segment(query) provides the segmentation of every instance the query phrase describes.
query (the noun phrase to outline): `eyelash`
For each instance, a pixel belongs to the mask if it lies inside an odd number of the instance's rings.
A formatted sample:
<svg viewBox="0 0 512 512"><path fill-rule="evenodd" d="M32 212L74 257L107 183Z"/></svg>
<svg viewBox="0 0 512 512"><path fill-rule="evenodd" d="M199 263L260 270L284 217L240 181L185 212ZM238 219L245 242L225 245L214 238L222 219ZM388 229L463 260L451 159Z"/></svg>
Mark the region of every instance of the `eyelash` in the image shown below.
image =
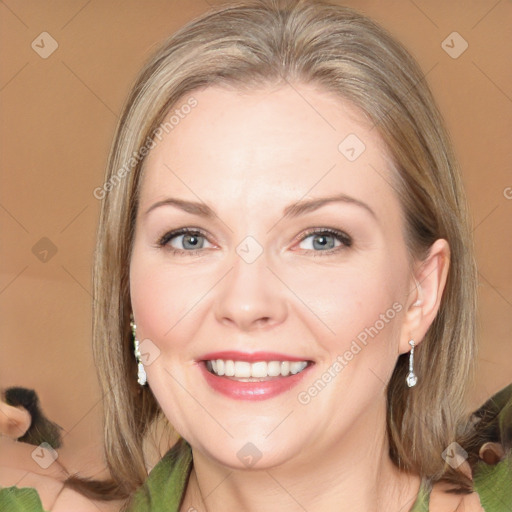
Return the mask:
<svg viewBox="0 0 512 512"><path fill-rule="evenodd" d="M298 241L299 243L313 235L330 235L340 241L341 245L325 251L318 251L303 249L301 251L309 252L313 252L314 257L330 255L346 249L352 246L353 242L352 237L343 231L327 228L315 228L305 232ZM158 240L157 245L160 248L165 248L174 254L181 254L189 256L194 256L199 254L203 249L186 250L176 249L169 245L170 240L182 235L189 235L207 237L205 233L199 229L182 228L177 230L166 233Z"/></svg>
<svg viewBox="0 0 512 512"><path fill-rule="evenodd" d="M319 257L325 256L332 255L339 252L351 247L353 243L353 240L351 236L344 232L339 230L328 228L315 228L306 231L300 238L298 242L301 242L313 235L331 235L336 239L341 242L341 245L328 250L323 251L319 251L309 250L304 249L301 251L312 252L314 257L321 256Z"/></svg>
<svg viewBox="0 0 512 512"><path fill-rule="evenodd" d="M202 249L197 249L188 251L184 250L176 249L169 245L168 244L172 239L181 235L199 235L207 239L207 235L198 229L182 228L177 230L169 232L165 234L159 239L157 243L158 247L164 248L168 250L174 254L182 254L186 253L187 256L192 256L202 251Z"/></svg>

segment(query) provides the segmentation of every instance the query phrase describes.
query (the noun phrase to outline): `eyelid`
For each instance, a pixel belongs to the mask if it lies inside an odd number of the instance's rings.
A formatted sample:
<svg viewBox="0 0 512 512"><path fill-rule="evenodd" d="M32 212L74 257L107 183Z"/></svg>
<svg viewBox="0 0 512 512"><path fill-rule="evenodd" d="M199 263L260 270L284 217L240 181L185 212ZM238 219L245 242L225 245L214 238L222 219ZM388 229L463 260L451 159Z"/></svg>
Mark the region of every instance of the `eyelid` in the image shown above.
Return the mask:
<svg viewBox="0 0 512 512"><path fill-rule="evenodd" d="M185 235L199 235L207 240L211 245L208 234L200 228L192 227L183 227L174 230L168 231L158 238L156 245L158 248L162 248L167 249L174 253L178 253L182 254L193 255L199 253L205 249L195 249L191 250L177 249L171 246L169 243L172 239Z"/></svg>
<svg viewBox="0 0 512 512"><path fill-rule="evenodd" d="M324 227L322 228L311 228L300 234L296 239L298 244L299 243L314 235L326 234L332 236L341 242L339 246L323 251L317 251L306 249L299 249L306 253L313 253L314 256L331 255L350 248L353 244L353 237L345 231L333 228Z"/></svg>
<svg viewBox="0 0 512 512"><path fill-rule="evenodd" d="M332 236L341 242L339 246L323 251L317 251L309 249L299 249L305 253L313 253L315 256L328 255L347 249L353 245L353 237L346 232L338 229L325 227L317 227L315 228L310 228L300 233L294 240L293 244L300 243L314 235L326 234ZM173 248L169 243L172 239L185 235L198 235L206 239L208 243L212 244L207 233L200 228L192 227L184 227L166 232L157 240L157 248L166 248L176 254L196 255L206 250L202 248L189 250Z"/></svg>

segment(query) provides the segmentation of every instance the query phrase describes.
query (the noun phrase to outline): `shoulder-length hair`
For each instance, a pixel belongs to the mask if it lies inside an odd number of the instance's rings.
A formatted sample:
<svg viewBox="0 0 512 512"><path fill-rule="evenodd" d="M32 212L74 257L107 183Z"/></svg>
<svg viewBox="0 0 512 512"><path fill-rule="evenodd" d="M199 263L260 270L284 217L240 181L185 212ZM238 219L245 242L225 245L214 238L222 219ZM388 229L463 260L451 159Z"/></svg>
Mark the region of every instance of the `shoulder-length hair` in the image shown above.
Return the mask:
<svg viewBox="0 0 512 512"><path fill-rule="evenodd" d="M459 437L466 418L465 395L475 350L476 271L466 202L456 161L444 123L420 68L405 48L376 23L352 9L323 2L302 0L249 0L221 6L189 22L166 41L143 68L134 85L123 110L109 158L104 186L94 193L103 198L94 263L93 349L103 395L104 411L104 443L106 459L113 481L88 486L78 477L70 478L66 484L89 496L107 499L129 496L148 477L143 442L155 421L165 419L149 387L140 388L136 379L137 371L130 328L129 264L138 202L138 190L146 154L173 106L189 104L195 90L218 84L242 90L299 83L319 86L356 106L376 129L387 147L406 226L404 235L411 259L423 260L432 244L439 238L447 239L451 250L451 264L440 308L422 343L416 349L415 369L421 384L412 390L404 385L408 354L399 357L387 391L387 424L391 458L398 467L433 481L447 479L469 491L470 483L462 473L452 469L443 461L442 452Z"/></svg>

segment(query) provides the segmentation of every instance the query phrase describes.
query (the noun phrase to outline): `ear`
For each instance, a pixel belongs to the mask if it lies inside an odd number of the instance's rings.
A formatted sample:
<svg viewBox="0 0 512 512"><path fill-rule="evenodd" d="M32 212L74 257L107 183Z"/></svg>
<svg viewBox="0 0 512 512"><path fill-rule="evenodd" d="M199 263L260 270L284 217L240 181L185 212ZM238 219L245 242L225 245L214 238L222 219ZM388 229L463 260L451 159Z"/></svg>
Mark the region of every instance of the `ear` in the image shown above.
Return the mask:
<svg viewBox="0 0 512 512"><path fill-rule="evenodd" d="M450 260L450 250L448 242L443 239L438 239L430 248L427 258L417 264L409 283L409 292L406 302L406 311L401 333L399 353L405 353L410 351L409 339L413 339L416 346L422 341L428 329L434 320L438 312L447 279Z"/></svg>

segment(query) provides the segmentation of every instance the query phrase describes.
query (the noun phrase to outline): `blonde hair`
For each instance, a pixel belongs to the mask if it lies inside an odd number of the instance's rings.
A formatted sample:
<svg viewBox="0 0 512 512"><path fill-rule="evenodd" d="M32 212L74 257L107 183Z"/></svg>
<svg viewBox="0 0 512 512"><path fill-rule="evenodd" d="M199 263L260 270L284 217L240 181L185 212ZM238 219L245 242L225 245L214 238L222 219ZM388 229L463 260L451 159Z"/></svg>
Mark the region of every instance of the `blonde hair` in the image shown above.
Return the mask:
<svg viewBox="0 0 512 512"><path fill-rule="evenodd" d="M244 90L297 83L314 84L354 104L374 126L389 150L406 226L405 238L411 257L423 259L434 241L444 237L451 247L451 263L447 283L438 314L415 354L415 367L420 384L412 390L405 385L407 355L400 356L388 387L388 433L391 457L398 467L434 481L446 478L469 490L468 479L445 464L440 454L463 433L460 426L466 421L465 394L475 352L476 275L466 202L456 162L445 126L420 68L408 52L379 25L350 8L316 1L296 0L256 0L226 4L195 19L170 37L143 68L124 107L109 159L106 181L110 185L103 199L94 267L94 305L93 348L103 394L105 421L105 456L114 481L103 488L103 499L129 496L148 477L143 442L154 422L164 417L149 387L140 388L136 379L137 372L130 329L129 263L137 208L138 189L144 162L141 151L152 139L171 108L188 99L195 90L217 84ZM92 486L86 490L73 479L68 484L94 497ZM120 171L131 158L133 167L120 178Z"/></svg>

